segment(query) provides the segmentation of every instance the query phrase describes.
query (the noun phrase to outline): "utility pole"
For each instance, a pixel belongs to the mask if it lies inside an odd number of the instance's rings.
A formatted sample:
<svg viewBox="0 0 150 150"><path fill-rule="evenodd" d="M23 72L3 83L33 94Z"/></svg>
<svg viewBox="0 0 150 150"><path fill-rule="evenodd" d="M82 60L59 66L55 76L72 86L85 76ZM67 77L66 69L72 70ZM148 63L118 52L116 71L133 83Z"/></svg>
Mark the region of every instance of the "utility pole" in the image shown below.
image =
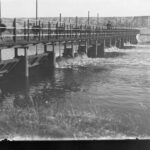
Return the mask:
<svg viewBox="0 0 150 150"><path fill-rule="evenodd" d="M99 13L97 13L97 27L99 24Z"/></svg>
<svg viewBox="0 0 150 150"><path fill-rule="evenodd" d="M61 12L60 14L59 21L61 25Z"/></svg>
<svg viewBox="0 0 150 150"><path fill-rule="evenodd" d="M76 15L76 28L78 24L78 17Z"/></svg>
<svg viewBox="0 0 150 150"><path fill-rule="evenodd" d="M90 23L90 12L88 10L88 26Z"/></svg>
<svg viewBox="0 0 150 150"><path fill-rule="evenodd" d="M36 0L36 24L37 26L38 16L38 0Z"/></svg>
<svg viewBox="0 0 150 150"><path fill-rule="evenodd" d="M1 18L1 0L0 1L0 25L2 21Z"/></svg>

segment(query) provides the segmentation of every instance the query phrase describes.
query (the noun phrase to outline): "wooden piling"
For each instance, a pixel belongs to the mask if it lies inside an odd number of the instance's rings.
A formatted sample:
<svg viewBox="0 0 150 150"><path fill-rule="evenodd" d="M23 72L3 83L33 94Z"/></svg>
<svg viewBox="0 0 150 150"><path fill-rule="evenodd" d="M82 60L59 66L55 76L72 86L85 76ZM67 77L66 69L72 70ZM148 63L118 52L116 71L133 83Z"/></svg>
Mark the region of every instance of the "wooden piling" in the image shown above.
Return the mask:
<svg viewBox="0 0 150 150"><path fill-rule="evenodd" d="M74 56L74 52L73 41L71 44L72 56L73 58Z"/></svg>
<svg viewBox="0 0 150 150"><path fill-rule="evenodd" d="M13 22L13 41L16 42L16 17Z"/></svg>
<svg viewBox="0 0 150 150"><path fill-rule="evenodd" d="M29 48L25 47L24 50L25 64L25 77L28 78L29 76L29 70L28 57L28 49Z"/></svg>
<svg viewBox="0 0 150 150"><path fill-rule="evenodd" d="M87 55L88 49L88 41L86 41L85 44L85 51Z"/></svg>
<svg viewBox="0 0 150 150"><path fill-rule="evenodd" d="M47 53L47 46L48 45L44 44L44 53Z"/></svg>
<svg viewBox="0 0 150 150"><path fill-rule="evenodd" d="M0 48L0 63L2 60L2 50Z"/></svg>
<svg viewBox="0 0 150 150"><path fill-rule="evenodd" d="M97 57L97 52L98 54L97 50L98 52L98 43L96 39L95 44L95 57Z"/></svg>
<svg viewBox="0 0 150 150"><path fill-rule="evenodd" d="M18 48L13 49L15 50L15 58L18 57Z"/></svg>
<svg viewBox="0 0 150 150"><path fill-rule="evenodd" d="M55 44L53 42L52 46L53 56L53 64L52 65L54 69L56 67L56 63L55 52Z"/></svg>

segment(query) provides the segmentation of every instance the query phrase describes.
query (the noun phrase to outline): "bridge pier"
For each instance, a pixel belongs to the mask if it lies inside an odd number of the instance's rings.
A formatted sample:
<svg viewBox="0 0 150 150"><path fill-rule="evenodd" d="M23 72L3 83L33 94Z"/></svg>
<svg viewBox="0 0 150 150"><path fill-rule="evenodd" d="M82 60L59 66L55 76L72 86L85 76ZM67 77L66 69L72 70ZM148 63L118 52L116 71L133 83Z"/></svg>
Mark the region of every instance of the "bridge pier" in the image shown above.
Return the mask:
<svg viewBox="0 0 150 150"><path fill-rule="evenodd" d="M55 68L56 66L56 60L55 49L55 45L56 44L52 43L52 50L53 51L49 52L49 60L52 68Z"/></svg>
<svg viewBox="0 0 150 150"><path fill-rule="evenodd" d="M18 56L18 48L13 49L15 50L15 56L13 57L17 58Z"/></svg>
<svg viewBox="0 0 150 150"><path fill-rule="evenodd" d="M88 41L85 41L85 52L87 55L88 51Z"/></svg>
<svg viewBox="0 0 150 150"><path fill-rule="evenodd" d="M73 59L74 57L74 52L75 54L74 49L74 45L72 41L71 44L71 51Z"/></svg>
<svg viewBox="0 0 150 150"><path fill-rule="evenodd" d="M87 53L87 51L86 53L87 49L86 45L81 45L81 42L78 47L78 53L81 54Z"/></svg>
<svg viewBox="0 0 150 150"><path fill-rule="evenodd" d="M63 56L65 57L69 57L67 56L72 57L74 57L74 54L73 43L71 43L71 48L67 48L67 43L64 43L64 51Z"/></svg>
<svg viewBox="0 0 150 150"><path fill-rule="evenodd" d="M104 39L104 42L100 43L98 43L97 39L91 48L90 46L87 53L87 55L88 57L95 58L99 57L100 58L104 57L105 41Z"/></svg>
<svg viewBox="0 0 150 150"><path fill-rule="evenodd" d="M44 53L47 53L47 46L48 45L44 44Z"/></svg>
<svg viewBox="0 0 150 150"><path fill-rule="evenodd" d="M28 57L28 47L25 47L24 50L25 64L25 77L28 78L29 76L29 70Z"/></svg>
<svg viewBox="0 0 150 150"><path fill-rule="evenodd" d="M111 46L111 39L107 39L106 41L105 39L105 44L106 48L110 48Z"/></svg>
<svg viewBox="0 0 150 150"><path fill-rule="evenodd" d="M124 39L120 39L116 41L116 47L120 49L124 48Z"/></svg>
<svg viewBox="0 0 150 150"><path fill-rule="evenodd" d="M111 39L111 46L116 46L116 40L115 39Z"/></svg>
<svg viewBox="0 0 150 150"><path fill-rule="evenodd" d="M130 37L130 43L133 44L137 44L138 42L136 38L137 37Z"/></svg>
<svg viewBox="0 0 150 150"><path fill-rule="evenodd" d="M105 47L103 42L101 43L99 44L101 45L98 45L97 57L102 58L104 57L104 51Z"/></svg>
<svg viewBox="0 0 150 150"><path fill-rule="evenodd" d="M2 49L0 49L0 63L2 60Z"/></svg>
<svg viewBox="0 0 150 150"><path fill-rule="evenodd" d="M119 48L120 48L120 42L117 38L116 43L116 47Z"/></svg>
<svg viewBox="0 0 150 150"><path fill-rule="evenodd" d="M124 47L124 39L120 39L120 49L123 49Z"/></svg>

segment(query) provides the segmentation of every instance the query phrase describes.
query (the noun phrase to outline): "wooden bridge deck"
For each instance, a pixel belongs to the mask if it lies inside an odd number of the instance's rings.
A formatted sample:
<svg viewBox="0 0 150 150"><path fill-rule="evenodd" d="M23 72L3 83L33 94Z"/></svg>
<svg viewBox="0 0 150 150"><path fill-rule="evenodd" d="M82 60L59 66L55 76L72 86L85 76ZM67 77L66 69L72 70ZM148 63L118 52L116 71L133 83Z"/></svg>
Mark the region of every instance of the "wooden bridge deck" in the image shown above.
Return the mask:
<svg viewBox="0 0 150 150"><path fill-rule="evenodd" d="M11 47L22 45L34 44L43 43L49 43L49 44L57 42L77 41L84 40L96 40L111 39L126 38L134 36L139 33L139 30L135 29L115 28L108 29L106 28L102 28L98 26L80 25L76 25L72 24L66 25L61 23L51 24L49 21L47 24L41 23L39 20L38 24L35 22L30 23L29 19L27 22L22 23L22 27L18 25L16 20L15 18L12 24L12 27L6 27L5 32L1 33L0 40L0 48ZM0 27L0 31L3 30L3 27ZM37 24L36 26L34 25Z"/></svg>

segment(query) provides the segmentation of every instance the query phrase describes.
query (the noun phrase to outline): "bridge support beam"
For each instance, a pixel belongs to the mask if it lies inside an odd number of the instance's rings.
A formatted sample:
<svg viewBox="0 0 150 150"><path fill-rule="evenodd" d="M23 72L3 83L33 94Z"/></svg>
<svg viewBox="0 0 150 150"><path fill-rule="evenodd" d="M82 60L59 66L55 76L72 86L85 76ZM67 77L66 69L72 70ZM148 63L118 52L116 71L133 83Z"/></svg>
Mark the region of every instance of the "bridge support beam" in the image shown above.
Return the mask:
<svg viewBox="0 0 150 150"><path fill-rule="evenodd" d="M101 43L99 44L101 45L98 45L97 57L102 58L104 57L104 52L105 46L103 42Z"/></svg>
<svg viewBox="0 0 150 150"><path fill-rule="evenodd" d="M15 48L15 56L13 57L17 58L18 56L18 48Z"/></svg>
<svg viewBox="0 0 150 150"><path fill-rule="evenodd" d="M89 47L87 52L87 56L93 58L100 57L101 53L101 48L98 44L98 43L97 39L94 44L93 43L92 47Z"/></svg>
<svg viewBox="0 0 150 150"><path fill-rule="evenodd" d="M111 46L111 39L107 39L106 41L105 39L105 44L106 48L110 48Z"/></svg>
<svg viewBox="0 0 150 150"><path fill-rule="evenodd" d="M26 47L24 48L25 62L25 77L28 78L29 76L29 70L28 57L28 48Z"/></svg>
<svg viewBox="0 0 150 150"><path fill-rule="evenodd" d="M71 48L67 48L66 42L64 45L64 51L63 56L66 57L74 57L74 54L73 43L71 43Z"/></svg>
<svg viewBox="0 0 150 150"><path fill-rule="evenodd" d="M0 63L2 60L2 50L0 48Z"/></svg>
<svg viewBox="0 0 150 150"><path fill-rule="evenodd" d="M133 44L137 44L138 42L136 38L137 37L131 37L130 39L130 43Z"/></svg>
<svg viewBox="0 0 150 150"><path fill-rule="evenodd" d="M78 48L78 52L79 54L83 54L87 53L87 51L86 53L87 49L86 45L82 45L80 44Z"/></svg>
<svg viewBox="0 0 150 150"><path fill-rule="evenodd" d="M47 53L47 46L48 45L44 44L44 53Z"/></svg>
<svg viewBox="0 0 150 150"><path fill-rule="evenodd" d="M117 39L116 42L116 47L119 48L120 48L120 40Z"/></svg>
<svg viewBox="0 0 150 150"><path fill-rule="evenodd" d="M115 39L111 39L111 46L116 46L116 40Z"/></svg>
<svg viewBox="0 0 150 150"><path fill-rule="evenodd" d="M120 42L120 47L119 45L120 49L122 49L124 48L124 39L121 39Z"/></svg>
<svg viewBox="0 0 150 150"><path fill-rule="evenodd" d="M88 41L86 41L85 44L85 52L87 55L88 49Z"/></svg>
<svg viewBox="0 0 150 150"><path fill-rule="evenodd" d="M71 48L72 56L74 59L74 45L72 41L71 43Z"/></svg>
<svg viewBox="0 0 150 150"><path fill-rule="evenodd" d="M55 48L55 44L53 42L52 46L52 50L53 51L49 52L49 58L51 65L52 68L55 68L56 66L56 61Z"/></svg>

